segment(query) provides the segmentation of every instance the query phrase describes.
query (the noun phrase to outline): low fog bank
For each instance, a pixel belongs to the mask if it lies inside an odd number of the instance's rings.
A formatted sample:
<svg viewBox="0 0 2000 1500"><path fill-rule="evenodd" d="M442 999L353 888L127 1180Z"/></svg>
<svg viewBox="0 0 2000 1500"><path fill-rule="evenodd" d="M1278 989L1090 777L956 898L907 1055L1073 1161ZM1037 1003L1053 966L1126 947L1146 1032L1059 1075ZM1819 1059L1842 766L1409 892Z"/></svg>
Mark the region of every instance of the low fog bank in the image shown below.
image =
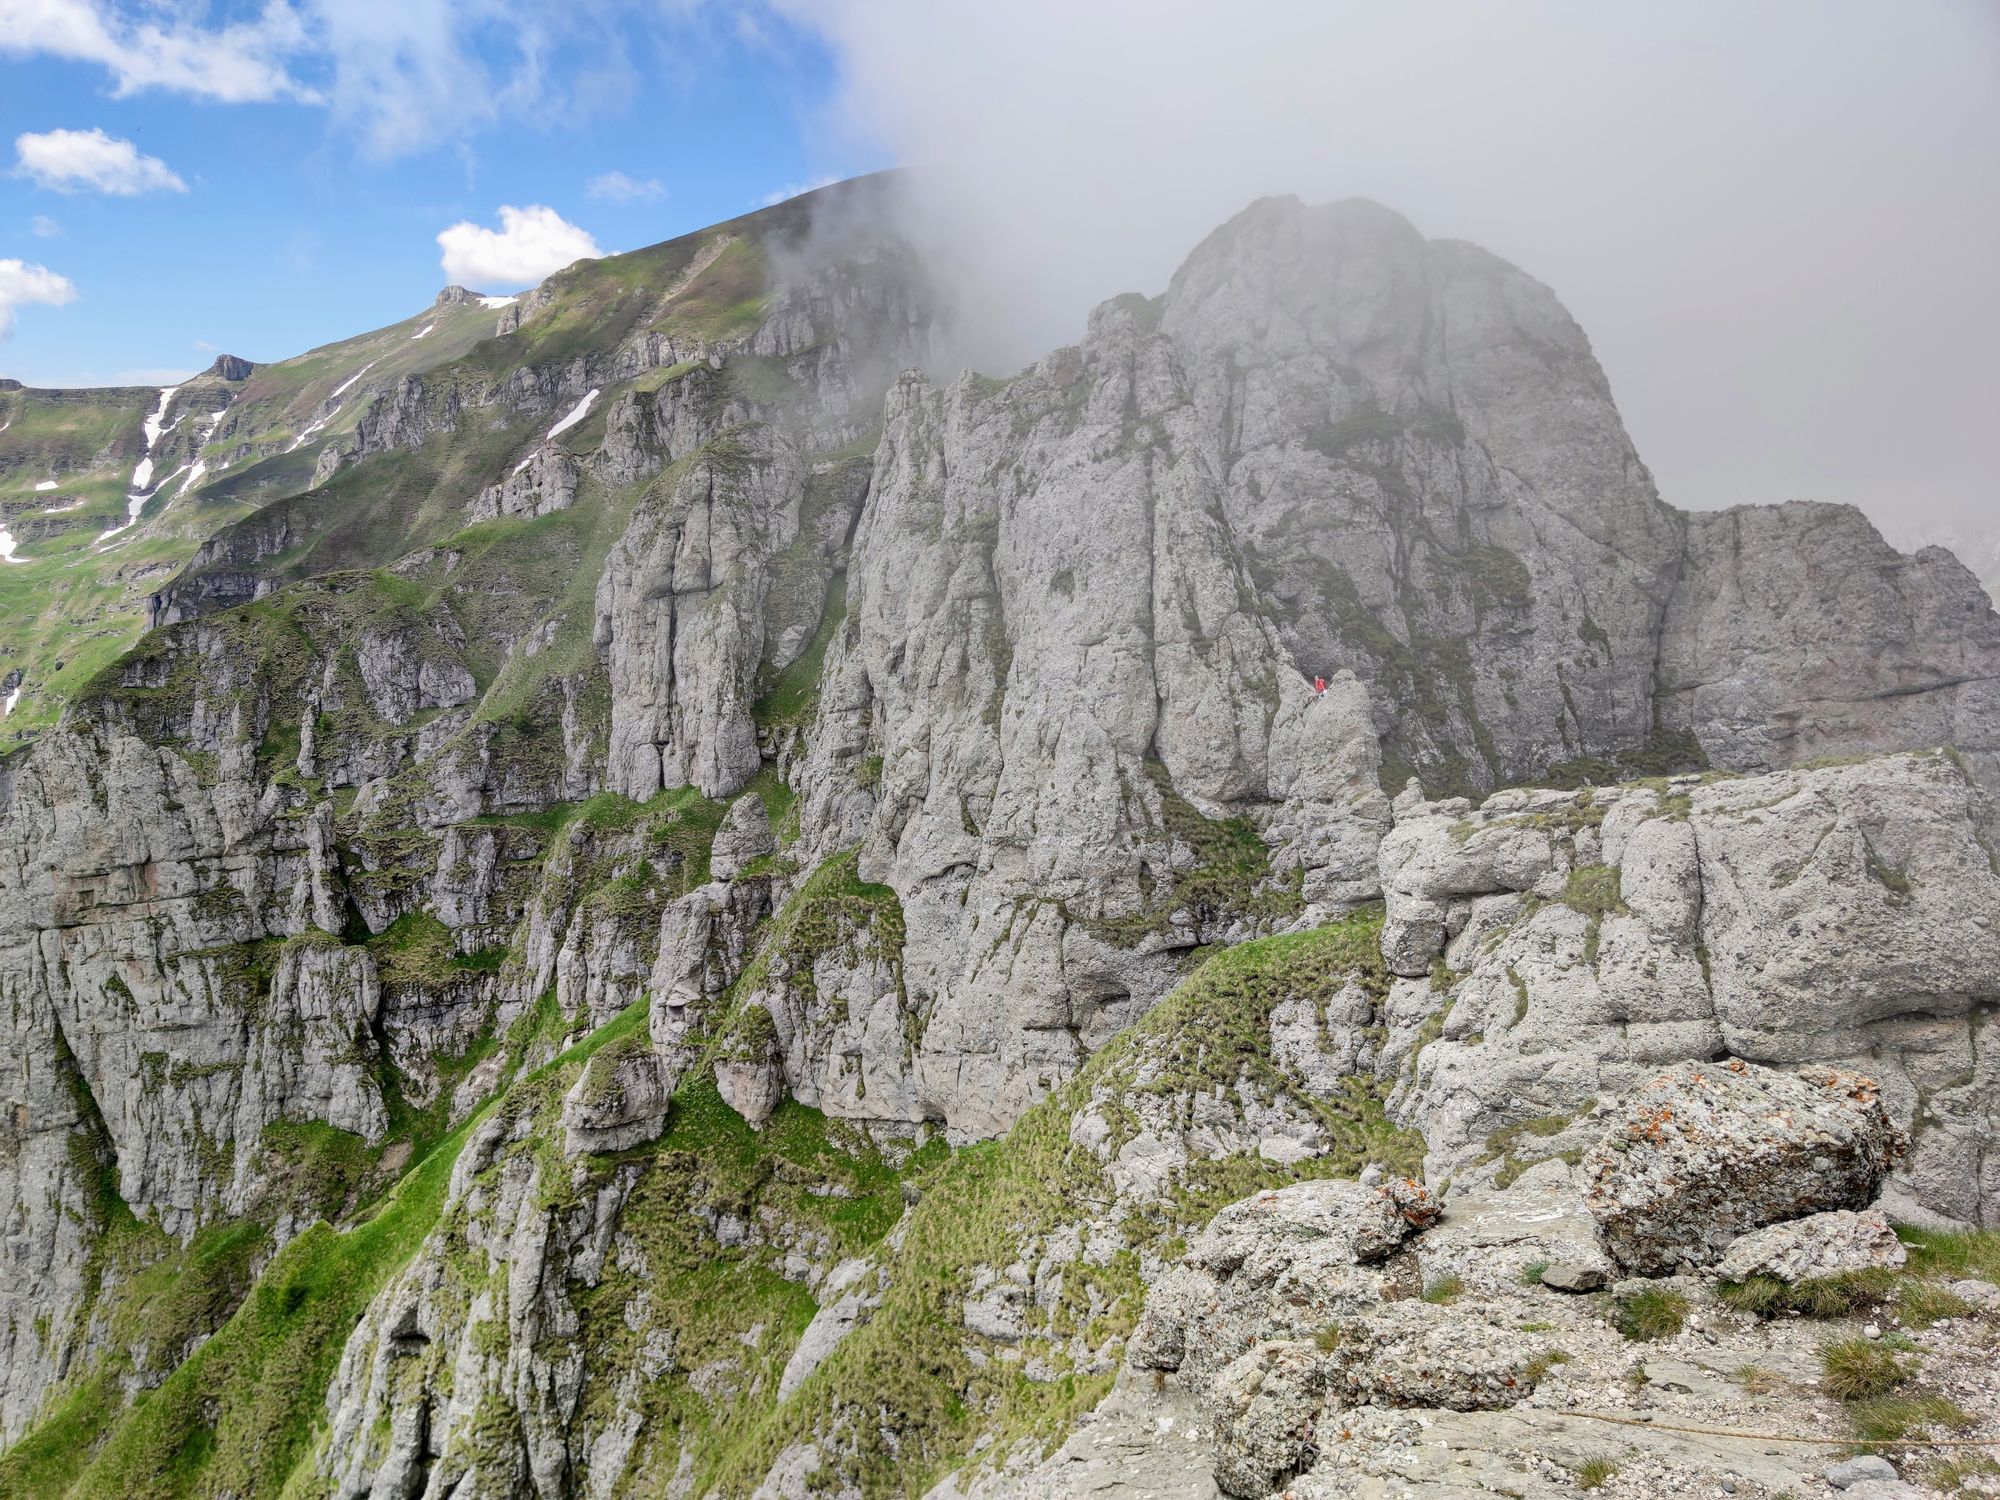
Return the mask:
<svg viewBox="0 0 2000 1500"><path fill-rule="evenodd" d="M1692 1L1631 6L1269 3L1222 8L1175 0L1107 0L1090 8L1027 0L1004 7L936 7L919 0L788 0L787 10L828 39L842 71L834 125L913 164L930 258L961 290L966 361L1003 373L1079 336L1090 306L1123 289L1157 293L1201 237L1259 195L1370 196L1406 215L1429 237L1475 240L1551 285L1589 333L1632 432L1668 500L1690 509L1805 497L1861 504L1899 544L1952 539L1964 550L2000 545L2000 485L1992 476L1989 435L2000 404L2000 285L2000 11L1981 0L1927 0L1894 9L1836 0Z"/></svg>

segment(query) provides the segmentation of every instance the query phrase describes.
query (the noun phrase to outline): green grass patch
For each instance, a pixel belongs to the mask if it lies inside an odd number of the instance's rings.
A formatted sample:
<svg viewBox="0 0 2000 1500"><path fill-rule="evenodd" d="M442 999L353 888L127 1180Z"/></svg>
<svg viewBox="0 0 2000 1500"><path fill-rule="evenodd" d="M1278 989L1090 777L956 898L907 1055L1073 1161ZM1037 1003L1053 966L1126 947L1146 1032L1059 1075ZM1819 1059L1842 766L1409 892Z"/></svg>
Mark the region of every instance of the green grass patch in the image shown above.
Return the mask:
<svg viewBox="0 0 2000 1500"><path fill-rule="evenodd" d="M1636 1341L1659 1341L1678 1335L1684 1328L1689 1310L1689 1301L1685 1294L1673 1288L1646 1287L1616 1302L1613 1325L1625 1338Z"/></svg>
<svg viewBox="0 0 2000 1500"><path fill-rule="evenodd" d="M1838 1400L1849 1402L1880 1396L1906 1381L1914 1372L1914 1366L1881 1343L1861 1336L1828 1342L1820 1347L1818 1356L1822 1372L1821 1385L1827 1394Z"/></svg>
<svg viewBox="0 0 2000 1500"><path fill-rule="evenodd" d="M1579 1466L1575 1473L1578 1488L1592 1491L1600 1489L1618 1474L1621 1466L1614 1460L1604 1457L1593 1457Z"/></svg>

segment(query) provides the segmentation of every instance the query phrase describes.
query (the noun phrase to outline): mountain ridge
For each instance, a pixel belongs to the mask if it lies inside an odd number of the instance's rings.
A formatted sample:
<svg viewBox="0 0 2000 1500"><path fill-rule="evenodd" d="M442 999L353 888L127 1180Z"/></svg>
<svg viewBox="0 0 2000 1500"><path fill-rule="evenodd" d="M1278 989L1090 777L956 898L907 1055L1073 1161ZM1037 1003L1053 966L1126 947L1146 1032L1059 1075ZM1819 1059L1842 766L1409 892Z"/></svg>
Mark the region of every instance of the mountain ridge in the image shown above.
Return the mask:
<svg viewBox="0 0 2000 1500"><path fill-rule="evenodd" d="M1473 1188L1551 1162L1650 1070L1723 1047L1786 1069L1865 1060L1916 1148L1889 1183L1911 1210L1994 1223L1993 1141L1991 776L2000 750L2000 617L1955 560L1893 553L1857 511L1809 504L1691 515L1659 500L1581 330L1544 286L1485 252L1429 240L1380 205L1259 200L1196 247L1163 294L1102 303L1080 339L1008 378L922 375L949 345L949 314L873 181L566 271L464 330L427 362L328 412L348 368L257 366L227 408L325 420L307 475L273 424L213 484L289 475L147 579L151 630L74 692L59 726L0 765L0 967L15 1123L3 1172L25 1273L0 1295L0 1484L17 1493L613 1493L653 1482L686 1494L917 1493L980 1444L1051 1435L1106 1392L1147 1286L1218 1208L1249 1191L1380 1164ZM202 460L181 434L160 462Z"/></svg>

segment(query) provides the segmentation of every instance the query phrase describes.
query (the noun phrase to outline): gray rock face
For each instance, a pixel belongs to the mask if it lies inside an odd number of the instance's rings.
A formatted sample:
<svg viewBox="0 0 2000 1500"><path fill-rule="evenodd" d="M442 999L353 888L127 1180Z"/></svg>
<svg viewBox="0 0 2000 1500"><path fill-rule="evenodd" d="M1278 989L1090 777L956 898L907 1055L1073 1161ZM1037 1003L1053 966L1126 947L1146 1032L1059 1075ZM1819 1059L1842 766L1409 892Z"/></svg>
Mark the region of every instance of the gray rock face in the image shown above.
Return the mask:
<svg viewBox="0 0 2000 1500"><path fill-rule="evenodd" d="M668 1069L642 1032L626 1044L616 1044L593 1056L564 1102L563 1117L568 1152L572 1153L624 1150L658 1136L666 1124L672 1087Z"/></svg>
<svg viewBox="0 0 2000 1500"><path fill-rule="evenodd" d="M710 850L710 869L716 880L732 880L756 859L777 853L778 843L770 827L768 815L762 799L753 792L735 801L716 836Z"/></svg>
<svg viewBox="0 0 2000 1500"><path fill-rule="evenodd" d="M1081 340L1007 381L896 373L937 349L937 317L905 256L877 242L732 283L697 327L660 318L750 241L719 233L594 334L566 324L543 363L471 362L386 384L327 466L413 464L435 479L400 555L349 557L335 495L262 509L216 536L156 602L156 631L28 755L0 768L0 992L11 1133L0 1171L18 1274L0 1296L0 1436L22 1431L90 1330L80 1315L104 1187L174 1239L257 1210L275 1185L268 1133L314 1122L380 1143L394 1095L465 1118L496 1083L643 1003L644 1037L594 1057L561 1113L570 1152L624 1151L660 1135L671 1095L703 1065L744 1118L764 1122L788 1097L876 1130L941 1124L955 1142L999 1133L1176 985L1201 949L1315 924L1382 895L1388 995L1372 979L1271 1010L1271 1056L1304 1095L1332 1100L1356 1073L1395 1083L1394 1116L1425 1131L1433 1180L1496 1189L1596 1140L1613 1099L1670 1064L1731 1053L1782 1069L1862 1064L1914 1146L1888 1190L1964 1221L2000 1216L1999 886L1981 774L1996 756L2000 623L1949 557L1893 554L1853 511L1799 505L1690 518L1658 501L1582 334L1545 287L1471 246L1433 243L1373 204L1258 203L1196 248L1163 297L1105 303ZM437 1289L441 1245L377 1304L342 1373L328 1474L349 1494L468 1480L467 1497L619 1470L633 1437L592 1429L602 1460L571 1449L582 1355L550 1355L572 1311L537 1278L604 1261L614 1204L541 1214L543 1183L517 1152L492 1179L454 1188L511 1285L506 1376ZM1393 1183L1220 1218L1137 1337L1148 1358L1222 1386L1272 1289L1300 1298L1261 1356L1214 1411L1240 1432L1244 1486L1293 1462L1251 1372L1304 1361L1323 1399L1480 1404L1520 1354L1505 1338L1442 1341L1423 1302L1380 1315L1387 1365L1319 1351L1317 1335L1380 1299L1382 1268L1429 1210ZM1126 1208L1168 1201L1200 1164L1239 1155L1301 1169L1329 1147L1299 1098L1190 1098L1137 1085L1071 1122ZM424 1467L503 1382L530 1433L479 1475ZM1761 773L1592 791L1483 790L1556 769L1570 782L1685 761ZM999 1342L1048 1282L990 1267L967 1310ZM481 1377L433 1408L403 1397L418 1333ZM566 294L552 284L504 311L524 361ZM1660 1255L1711 1257L1722 1248L1685 1226L1630 1231ZM842 1291L811 1342L830 1350L867 1308ZM1872 1122L1838 1201L1888 1164ZM484 566L523 521L550 555ZM1967 751L1819 764L1808 758L1950 743ZM1796 1207L1799 1161L1778 1151L1769 1171ZM325 577L285 582L330 534ZM543 437L592 388L590 422ZM821 1460L804 1442L786 1460L803 1486Z"/></svg>
<svg viewBox="0 0 2000 1500"><path fill-rule="evenodd" d="M1986 1039L2000 953L2000 883L1986 850L1992 807L1983 790L1946 756L1887 757L1742 779L1705 777L1576 793L1506 790L1478 807L1400 798L1397 827L1383 843L1384 955L1398 979L1387 1001L1392 1028L1379 1066L1401 1078L1391 1110L1424 1131L1432 1180L1501 1170L1593 1145L1603 1125L1591 1112L1674 1062L1730 1053L1767 1066L1838 1065L1877 1079L1886 1109L1914 1141L1894 1179L1894 1192L1958 1219L1991 1223L2000 1212L2000 1178L1993 1174L1997 1054Z"/></svg>
<svg viewBox="0 0 2000 1500"><path fill-rule="evenodd" d="M1905 1146L1871 1079L1832 1068L1809 1068L1790 1076L1732 1059L1725 1064L1678 1064L1642 1086L1611 1120L1603 1141L1582 1159L1587 1201L1609 1253L1625 1267L1648 1275L1713 1264L1736 1237L1769 1224L1870 1203ZM1745 1260L1760 1259L1754 1245Z"/></svg>
<svg viewBox="0 0 2000 1500"><path fill-rule="evenodd" d="M1906 556L1889 551L1862 517L1848 507L1794 502L1688 516L1687 569L1663 626L1658 694L1663 724L1696 733L1712 765L1748 770L1855 750L1951 744L1968 754L1989 781L2000 762L2000 619L1975 576L1942 547Z"/></svg>
<svg viewBox="0 0 2000 1500"><path fill-rule="evenodd" d="M1367 852L1388 825L1376 768L1470 789L1563 763L1589 768L1703 756L1746 769L1822 755L1954 739L1983 757L1999 720L1980 685L2000 670L2000 626L1967 574L1942 554L1900 559L1853 512L1795 507L1739 519L1778 562L1752 574L1713 533L1660 504L1624 435L1585 340L1544 288L1468 246L1432 245L1372 204L1259 203L1198 248L1161 300L1117 299L1095 313L1086 339L1003 384L966 378L944 389L908 376L892 392L804 774L805 826L827 843L864 839L864 874L895 886L910 914L911 989L930 1016L911 1091L918 1107L971 1134L991 1131L1084 1052L1109 1020L1158 993L1143 955L1231 931L1229 912L1173 911L1156 874L1194 862L1152 792L1157 774L1198 810L1244 816L1272 846L1271 869L1323 909L1373 894ZM1792 598L1789 568L1818 580L1862 572L1885 581L1859 621L1824 603L1811 620L1737 619L1738 600ZM1924 717L1858 644L1873 632L1898 639L1906 659L1953 662ZM1091 940L1107 926L1144 933L1130 953ZM1805 631L1809 669L1778 671ZM1023 932L1012 924L1027 903L1053 900ZM1335 683L1323 700L1301 689L1316 673Z"/></svg>
<svg viewBox="0 0 2000 1500"><path fill-rule="evenodd" d="M876 1268L864 1260L848 1260L834 1269L821 1290L821 1305L798 1342L781 1375L777 1392L780 1402L797 1390L859 1324L865 1321L880 1303L884 1284Z"/></svg>

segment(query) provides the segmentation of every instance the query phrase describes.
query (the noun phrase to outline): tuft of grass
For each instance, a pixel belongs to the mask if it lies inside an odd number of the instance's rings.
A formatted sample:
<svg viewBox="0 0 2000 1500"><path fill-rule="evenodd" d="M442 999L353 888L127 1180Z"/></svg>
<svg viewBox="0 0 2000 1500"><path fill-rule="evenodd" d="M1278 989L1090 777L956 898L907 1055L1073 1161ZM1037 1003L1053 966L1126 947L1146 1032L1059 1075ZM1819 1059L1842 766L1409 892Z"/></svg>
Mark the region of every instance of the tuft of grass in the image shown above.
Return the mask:
<svg viewBox="0 0 2000 1500"><path fill-rule="evenodd" d="M1847 1404L1847 1412L1858 1444L1864 1447L1878 1447L1907 1441L1921 1432L1937 1430L1960 1432L1974 1426L1974 1419L1947 1397L1924 1393L1897 1393L1862 1399Z"/></svg>
<svg viewBox="0 0 2000 1500"><path fill-rule="evenodd" d="M1575 1471L1576 1483L1581 1490L1599 1490L1619 1472L1620 1466L1616 1461L1602 1456L1587 1460Z"/></svg>
<svg viewBox="0 0 2000 1500"><path fill-rule="evenodd" d="M1530 1381L1538 1384L1556 1366L1572 1362L1572 1356L1566 1351L1556 1346L1548 1346L1532 1358L1526 1366L1524 1372Z"/></svg>
<svg viewBox="0 0 2000 1500"><path fill-rule="evenodd" d="M1952 1279L1975 1278L2000 1281L2000 1230L1947 1231L1900 1225L1895 1229L1908 1254L1907 1270L1913 1274L1938 1276Z"/></svg>
<svg viewBox="0 0 2000 1500"><path fill-rule="evenodd" d="M1425 1282L1421 1295L1422 1301L1437 1305L1448 1305L1456 1301L1464 1289L1462 1278L1455 1274L1448 1273Z"/></svg>
<svg viewBox="0 0 2000 1500"><path fill-rule="evenodd" d="M1971 1488L1971 1480L2000 1478L2000 1462L1982 1453L1931 1464L1922 1471L1921 1478L1929 1486L1948 1495L1971 1495L1983 1492Z"/></svg>
<svg viewBox="0 0 2000 1500"><path fill-rule="evenodd" d="M1315 1336L1315 1344L1320 1352L1330 1354L1337 1350L1342 1342L1342 1332L1338 1325L1328 1325Z"/></svg>
<svg viewBox="0 0 2000 1500"><path fill-rule="evenodd" d="M1731 1378L1747 1392L1754 1394L1767 1394L1778 1387L1779 1378L1774 1371L1752 1364L1743 1364L1732 1373Z"/></svg>
<svg viewBox="0 0 2000 1500"><path fill-rule="evenodd" d="M1684 1328L1690 1304L1685 1294L1672 1288L1649 1287L1619 1301L1613 1322L1618 1331L1628 1339L1636 1341L1658 1341L1675 1336Z"/></svg>
<svg viewBox="0 0 2000 1500"><path fill-rule="evenodd" d="M1906 1281L1896 1291L1896 1306L1898 1315L1907 1326L1926 1329L1942 1319L1970 1316L1975 1310L1973 1305L1938 1283L1925 1280Z"/></svg>
<svg viewBox="0 0 2000 1500"><path fill-rule="evenodd" d="M1570 873L1561 899L1577 911L1597 918L1628 910L1622 898L1622 879L1619 867L1601 864L1580 866Z"/></svg>
<svg viewBox="0 0 2000 1500"><path fill-rule="evenodd" d="M1528 1263L1522 1268L1518 1276L1519 1284L1525 1287L1532 1288L1540 1286L1542 1274L1548 1269L1550 1263L1545 1260L1536 1260Z"/></svg>
<svg viewBox="0 0 2000 1500"><path fill-rule="evenodd" d="M1734 1310L1766 1318L1786 1311L1821 1319L1848 1317L1882 1305L1897 1291L1898 1274L1883 1267L1870 1269L1805 1280L1790 1285L1770 1276L1755 1276L1743 1282L1721 1282L1717 1289L1719 1300Z"/></svg>
<svg viewBox="0 0 2000 1500"><path fill-rule="evenodd" d="M1831 1396L1844 1402L1854 1402L1882 1396L1908 1379L1914 1372L1914 1367L1899 1357L1895 1351L1867 1338L1856 1337L1826 1342L1819 1351L1822 1374L1822 1388Z"/></svg>

